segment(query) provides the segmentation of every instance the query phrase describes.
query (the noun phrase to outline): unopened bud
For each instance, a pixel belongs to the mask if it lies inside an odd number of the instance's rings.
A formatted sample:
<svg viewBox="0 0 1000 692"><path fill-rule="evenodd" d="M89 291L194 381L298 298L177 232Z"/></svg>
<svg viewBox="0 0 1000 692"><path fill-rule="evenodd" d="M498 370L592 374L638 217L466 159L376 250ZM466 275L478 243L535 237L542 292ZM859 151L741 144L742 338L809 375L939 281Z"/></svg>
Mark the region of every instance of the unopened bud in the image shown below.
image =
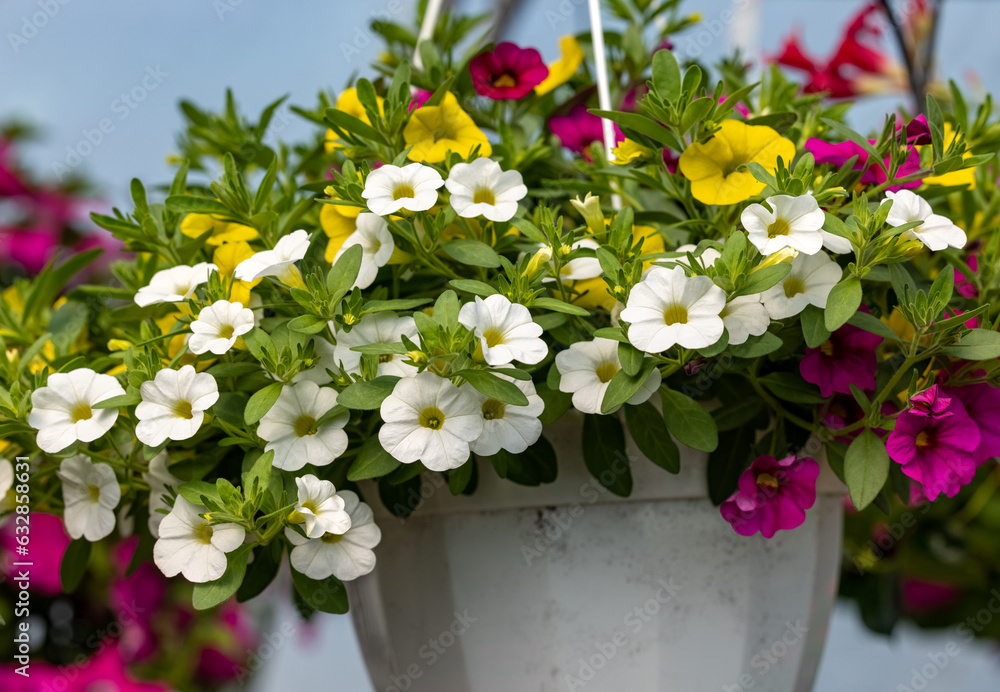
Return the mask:
<svg viewBox="0 0 1000 692"><path fill-rule="evenodd" d="M587 193L586 198L582 201L577 197L570 202L582 215L589 229L595 234L603 234L605 230L605 218L600 205L600 198Z"/></svg>
<svg viewBox="0 0 1000 692"><path fill-rule="evenodd" d="M121 339L112 339L108 341L107 346L108 349L113 352L118 351L124 351L129 349L132 345L129 341Z"/></svg>
<svg viewBox="0 0 1000 692"><path fill-rule="evenodd" d="M766 257L758 266L751 270L751 273L761 269L779 264L792 262L798 254L798 251L790 247L786 247Z"/></svg>
<svg viewBox="0 0 1000 692"><path fill-rule="evenodd" d="M553 253L551 246L542 246L533 256L529 262L522 275L527 278L531 279L541 272L544 267L551 261Z"/></svg>

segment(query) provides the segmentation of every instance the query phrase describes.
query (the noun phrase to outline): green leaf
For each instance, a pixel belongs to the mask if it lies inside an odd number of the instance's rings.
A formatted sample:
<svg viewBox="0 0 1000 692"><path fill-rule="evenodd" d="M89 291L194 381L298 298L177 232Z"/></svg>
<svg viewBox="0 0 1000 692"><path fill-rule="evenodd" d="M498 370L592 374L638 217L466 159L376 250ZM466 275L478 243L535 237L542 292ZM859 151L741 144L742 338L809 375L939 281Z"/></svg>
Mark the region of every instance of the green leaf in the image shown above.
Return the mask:
<svg viewBox="0 0 1000 692"><path fill-rule="evenodd" d="M462 494L472 481L476 463L472 458L465 463L458 467L448 472L448 483L451 494L455 496Z"/></svg>
<svg viewBox="0 0 1000 692"><path fill-rule="evenodd" d="M644 360L640 369L634 376L630 376L623 370L617 371L610 381L601 404L601 412L606 415L624 404L638 392L656 366L656 361L650 358Z"/></svg>
<svg viewBox="0 0 1000 692"><path fill-rule="evenodd" d="M400 378L396 376L379 376L370 381L360 381L349 386L339 394L337 403L349 409L360 410L376 410L380 408L382 401L391 394L396 383Z"/></svg>
<svg viewBox="0 0 1000 692"><path fill-rule="evenodd" d="M253 560L248 564L245 576L242 583L236 592L236 598L238 602L245 602L261 594L274 579L277 575L281 564L282 543L275 541L268 545L258 545L253 551Z"/></svg>
<svg viewBox="0 0 1000 692"><path fill-rule="evenodd" d="M761 293L778 284L791 270L791 263L782 263L756 270L749 274L742 288L730 297L733 297Z"/></svg>
<svg viewBox="0 0 1000 692"><path fill-rule="evenodd" d="M878 496L888 477L890 461L884 442L870 429L865 429L851 444L847 451L844 462L844 474L852 502L857 510L863 510Z"/></svg>
<svg viewBox="0 0 1000 692"><path fill-rule="evenodd" d="M713 504L717 506L730 497L737 488L739 477L752 461L755 430L751 425L744 425L736 428L721 437L719 447L709 455L708 470L708 486L709 496Z"/></svg>
<svg viewBox="0 0 1000 692"><path fill-rule="evenodd" d="M109 398L92 405L91 409L101 409L118 408L137 405L142 399L138 391L133 392Z"/></svg>
<svg viewBox="0 0 1000 692"><path fill-rule="evenodd" d="M848 320L848 324L852 325L876 335L896 341L901 341L900 337L890 328L879 319L868 313L858 311Z"/></svg>
<svg viewBox="0 0 1000 692"><path fill-rule="evenodd" d="M1000 357L1000 332L977 328L970 330L962 336L958 343L944 349L944 353L967 360L975 361L984 360L991 360Z"/></svg>
<svg viewBox="0 0 1000 692"><path fill-rule="evenodd" d="M347 473L347 479L353 482L386 476L399 468L400 462L393 457L382 446L377 435L371 435L361 447L356 458L351 465Z"/></svg>
<svg viewBox="0 0 1000 692"><path fill-rule="evenodd" d="M802 313L800 317L803 334L806 345L811 348L817 348L830 338L831 332L826 328L824 317L824 312L819 308L809 304Z"/></svg>
<svg viewBox="0 0 1000 692"><path fill-rule="evenodd" d="M526 396L516 384L503 379L488 371L467 369L452 374L463 378L482 394L490 398L509 404L520 406L526 406L528 401Z"/></svg>
<svg viewBox="0 0 1000 692"><path fill-rule="evenodd" d="M680 469L680 454L677 446L671 437L662 415L649 401L635 406L630 405L625 407L625 417L629 432L638 449L651 461L670 473L678 473Z"/></svg>
<svg viewBox="0 0 1000 692"><path fill-rule="evenodd" d="M260 492L268 488L270 484L273 466L274 450L269 450L259 455L254 461L251 467L241 475L244 492L248 494L247 497L255 490Z"/></svg>
<svg viewBox="0 0 1000 692"><path fill-rule="evenodd" d="M311 579L291 567L292 580L295 590L308 605L318 611L333 614L344 614L348 612L349 607L347 595L343 582L332 576L320 581Z"/></svg>
<svg viewBox="0 0 1000 692"><path fill-rule="evenodd" d="M714 419L697 401L677 391L662 386L661 393L663 416L668 429L678 441L696 450L711 452L717 448L719 443L717 427Z"/></svg>
<svg viewBox="0 0 1000 692"><path fill-rule="evenodd" d="M852 275L844 279L834 286L828 297L825 312L825 327L832 332L844 325L857 312L862 300L862 291L861 280Z"/></svg>
<svg viewBox="0 0 1000 692"><path fill-rule="evenodd" d="M631 130L643 136L648 137L662 146L672 147L676 146L677 139L673 132L646 116L639 113L629 113L614 111L609 111L591 108L587 111L593 115L608 119L620 125L622 129Z"/></svg>
<svg viewBox="0 0 1000 692"><path fill-rule="evenodd" d="M440 294L434 304L432 320L447 329L453 329L458 323L458 317L460 309L460 304L457 295L454 291L448 290Z"/></svg>
<svg viewBox="0 0 1000 692"><path fill-rule="evenodd" d="M629 344L620 342L618 346L618 354L621 368L627 375L632 376L636 375L642 367L645 358L645 354Z"/></svg>
<svg viewBox="0 0 1000 692"><path fill-rule="evenodd" d="M336 130L341 130L346 133L356 135L357 138L371 140L384 145L387 144L386 140L375 128L356 117L344 111L339 110L335 108L328 108L325 112L325 120Z"/></svg>
<svg viewBox="0 0 1000 692"><path fill-rule="evenodd" d="M339 302L352 288L359 274L363 256L363 247L358 244L347 247L335 262L327 275L326 282L328 290L334 298L334 302Z"/></svg>
<svg viewBox="0 0 1000 692"><path fill-rule="evenodd" d="M758 397L746 396L712 411L712 416L716 423L719 433L734 430L750 423L765 409L762 402Z"/></svg>
<svg viewBox="0 0 1000 692"><path fill-rule="evenodd" d="M481 241L466 238L453 240L441 246L445 253L460 263L471 266L490 268L495 268L501 265L499 257L494 249Z"/></svg>
<svg viewBox="0 0 1000 692"><path fill-rule="evenodd" d="M487 297L498 293L498 291L490 285L480 281L461 279L454 279L449 282L449 285L458 290L462 291L483 297Z"/></svg>
<svg viewBox="0 0 1000 692"><path fill-rule="evenodd" d="M315 315L307 314L294 318L287 323L287 328L292 331L307 334L315 334L323 330L327 325L327 321Z"/></svg>
<svg viewBox="0 0 1000 692"><path fill-rule="evenodd" d="M244 414L244 422L248 425L252 425L256 423L268 412L278 399L281 393L283 386L283 382L274 382L255 392L250 398L247 404Z"/></svg>
<svg viewBox="0 0 1000 692"><path fill-rule="evenodd" d="M192 600L193 606L196 610L207 610L223 603L236 593L243 582L247 569L247 562L252 546L246 543L227 555L227 567L225 573L217 580L205 583L194 584Z"/></svg>
<svg viewBox="0 0 1000 692"><path fill-rule="evenodd" d="M653 54L652 65L652 83L654 91L662 98L671 103L675 103L679 100L681 92L681 73L679 65L671 50L662 49Z"/></svg>
<svg viewBox="0 0 1000 692"><path fill-rule="evenodd" d="M929 92L926 96L926 120L931 136L932 142L933 160L936 162L942 159L944 151L944 125L943 116L939 105L937 101Z"/></svg>
<svg viewBox="0 0 1000 692"><path fill-rule="evenodd" d="M412 299L373 300L366 302L363 307L361 314L363 315L385 311L402 311L411 310L419 307L431 302L431 298L416 298Z"/></svg>
<svg viewBox="0 0 1000 692"><path fill-rule="evenodd" d="M175 489L180 496L199 507L206 507L206 500L221 506L222 502L216 484L198 480L199 481L190 481L182 484ZM170 470L175 471L176 467Z"/></svg>
<svg viewBox="0 0 1000 692"><path fill-rule="evenodd" d="M165 199L165 204L168 211L183 214L194 213L215 215L226 218L233 218L233 211L221 202L213 198L190 195L170 195Z"/></svg>
<svg viewBox="0 0 1000 692"><path fill-rule="evenodd" d="M752 359L767 355L776 351L783 346L783 342L781 338L770 332L766 332L758 337L750 337L747 341L742 344L734 346L730 346L729 350L732 355L739 358Z"/></svg>
<svg viewBox="0 0 1000 692"><path fill-rule="evenodd" d="M72 278L78 275L81 270L102 254L103 250L98 248L74 255L57 267L53 267L57 257L52 258L42 271L34 280L26 298L22 314L22 323L26 324L28 320L39 315L41 309L51 306L57 295Z"/></svg>
<svg viewBox="0 0 1000 692"><path fill-rule="evenodd" d="M582 307L574 305L549 297L538 297L533 300L531 307L540 308L562 313L580 316L590 316L591 312Z"/></svg>
<svg viewBox="0 0 1000 692"><path fill-rule="evenodd" d="M261 368L260 364L255 362L236 362L234 363L220 363L209 368L207 372L216 378L239 377L253 373L259 372Z"/></svg>
<svg viewBox="0 0 1000 692"><path fill-rule="evenodd" d="M632 492L633 480L625 444L625 436L620 420L615 416L604 416L585 413L583 427L583 454L585 463L589 471L600 484L616 495L627 498Z"/></svg>
<svg viewBox="0 0 1000 692"><path fill-rule="evenodd" d="M74 592L79 585L88 567L92 546L91 542L82 537L72 541L64 552L60 566L60 579L63 592L68 593Z"/></svg>
<svg viewBox="0 0 1000 692"><path fill-rule="evenodd" d="M759 382L776 396L782 400L800 404L818 404L823 403L827 400L820 393L816 386L803 380L800 375L786 372L774 372L759 378Z"/></svg>

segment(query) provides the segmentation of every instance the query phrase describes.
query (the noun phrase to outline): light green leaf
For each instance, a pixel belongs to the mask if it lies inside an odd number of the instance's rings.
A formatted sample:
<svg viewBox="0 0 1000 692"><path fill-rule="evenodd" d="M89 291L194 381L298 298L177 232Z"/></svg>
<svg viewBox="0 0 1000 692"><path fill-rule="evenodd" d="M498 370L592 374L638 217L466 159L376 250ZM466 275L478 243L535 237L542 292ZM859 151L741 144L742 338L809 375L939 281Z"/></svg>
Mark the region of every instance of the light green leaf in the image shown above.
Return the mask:
<svg viewBox="0 0 1000 692"><path fill-rule="evenodd" d="M713 452L718 447L718 430L714 419L697 401L677 391L662 386L660 390L663 415L667 428L678 441L694 449L707 452Z"/></svg>
<svg viewBox="0 0 1000 692"><path fill-rule="evenodd" d="M851 444L847 451L844 462L844 474L852 502L857 510L864 510L878 495L888 478L890 461L884 442L870 429L865 429Z"/></svg>

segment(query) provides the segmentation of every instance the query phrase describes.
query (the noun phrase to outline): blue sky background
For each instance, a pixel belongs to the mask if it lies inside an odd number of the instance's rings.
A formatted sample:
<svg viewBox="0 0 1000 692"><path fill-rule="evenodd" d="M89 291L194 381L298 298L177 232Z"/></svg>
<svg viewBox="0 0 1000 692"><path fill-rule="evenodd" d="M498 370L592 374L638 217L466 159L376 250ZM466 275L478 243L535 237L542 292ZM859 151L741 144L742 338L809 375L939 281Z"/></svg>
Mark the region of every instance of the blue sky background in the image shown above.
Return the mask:
<svg viewBox="0 0 1000 692"><path fill-rule="evenodd" d="M104 120L102 139L77 165L100 185L104 198L120 205L127 199L128 181L137 176L149 184L167 181L172 173L166 163L181 121L176 103L183 97L216 110L222 105L225 87L233 88L245 112L253 115L275 98L290 93L290 103L311 105L319 88L340 89L354 73L363 72L378 46L368 27L372 18L400 6L397 21L412 21L415 4L412 0L298 0L294 2L271 0L99 0L0 0L0 120L18 115L42 126L43 140L29 147L25 156L33 167L48 174L67 163L67 147L76 148L90 130L94 142ZM948 642L948 633L929 635L906 629L893 640L871 637L861 627L850 606L844 606L835 616L817 692L841 692L846 689L892 690L909 680L909 670ZM337 689L358 692L369 689L348 619L330 616L321 620L308 645L283 648L259 677L260 689ZM947 0L938 49L943 74L960 81L974 69L987 89L1000 90L1000 43L996 40L1000 3L977 0ZM861 4L852 0L760 0L758 31L748 31L741 39L772 52L792 26L802 29L806 45L821 54L835 44L841 23ZM587 27L586 3L578 3L566 21L554 26L545 18L567 0L530 0L507 36L538 47L549 60L557 56L557 36ZM996 650L968 649L925 689L931 692L995 690L1000 667ZM853 123L860 129L877 126L893 98L872 101L857 110ZM709 22L732 5L731 0L692 0L686 6ZM705 49L706 58L730 50L730 37L724 32ZM306 132L307 127L293 118L280 136L293 138ZM466 0L461 9L483 9L485 0ZM337 688L328 687L329 671L337 670ZM50 18L40 14L44 5L59 9ZM361 48L345 57L344 45ZM677 47L686 49L683 35Z"/></svg>

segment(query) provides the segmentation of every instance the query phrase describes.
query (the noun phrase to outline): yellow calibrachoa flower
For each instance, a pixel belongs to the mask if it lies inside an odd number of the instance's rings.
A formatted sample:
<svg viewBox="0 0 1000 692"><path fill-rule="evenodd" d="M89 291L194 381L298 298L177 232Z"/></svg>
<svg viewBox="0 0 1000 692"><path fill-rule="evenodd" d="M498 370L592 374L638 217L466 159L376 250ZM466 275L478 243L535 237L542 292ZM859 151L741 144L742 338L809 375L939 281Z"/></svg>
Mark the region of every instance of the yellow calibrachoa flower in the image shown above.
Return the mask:
<svg viewBox="0 0 1000 692"><path fill-rule="evenodd" d="M691 181L693 197L704 203L720 205L735 204L746 200L760 193L765 186L759 182L748 171L736 172L740 165L755 162L772 172L776 169L778 156L789 165L795 154L795 146L791 141L782 137L772 128L765 126L752 126L735 119L727 119L721 123L720 130L707 142L690 144L680 156L679 169Z"/></svg>
<svg viewBox="0 0 1000 692"><path fill-rule="evenodd" d="M448 91L438 106L424 106L415 110L404 130L404 138L407 145L412 147L408 157L412 161L434 163L442 162L449 151L453 151L464 157L468 157L474 148L479 145L479 156L491 156L492 148L486 136L476 125L470 116L462 109L454 95Z"/></svg>
<svg viewBox="0 0 1000 692"><path fill-rule="evenodd" d="M329 239L325 254L325 261L332 263L337 253L341 248L346 240L357 228L357 218L362 209L358 207L343 205L323 204L320 213L320 224Z"/></svg>
<svg viewBox="0 0 1000 692"><path fill-rule="evenodd" d="M371 121L364 107L359 100L356 88L349 88L340 94L335 105L337 109L345 112L357 118L370 125ZM340 137L334 130L328 129L326 133L326 139L324 146L326 152L331 153L344 145L339 142ZM384 115L383 98L376 96L377 104L380 114Z"/></svg>
<svg viewBox="0 0 1000 692"><path fill-rule="evenodd" d="M182 233L187 237L196 238L211 230L212 234L206 241L209 246L216 246L229 242L253 240L258 237L258 232L252 227L236 223L223 221L206 214L191 213L182 220L180 228Z"/></svg>
<svg viewBox="0 0 1000 692"><path fill-rule="evenodd" d="M218 246L213 254L213 262L217 267L221 276L231 278L235 271L236 265L255 254L249 243L242 241L237 241ZM232 282L229 298L231 302L238 302L245 306L249 305L251 289L260 283L261 279L250 282L236 280Z"/></svg>
<svg viewBox="0 0 1000 692"><path fill-rule="evenodd" d="M653 153L652 150L630 139L626 139L617 146L613 148L612 152L615 158L611 163L619 165L627 164L642 159L651 157Z"/></svg>
<svg viewBox="0 0 1000 692"><path fill-rule="evenodd" d="M578 70L584 59L584 54L575 37L571 35L567 35L560 38L560 46L561 54L558 60L548 65L549 71L548 77L535 87L536 94L543 95L550 92L570 79Z"/></svg>
<svg viewBox="0 0 1000 692"><path fill-rule="evenodd" d="M929 184L946 186L967 185L970 190L975 188L975 168L969 168L953 171L937 176L930 176L923 179L924 184ZM948 148L956 137L956 132L950 123L944 123L944 150ZM973 156L972 151L966 151L963 155L963 159L967 159Z"/></svg>
<svg viewBox="0 0 1000 692"><path fill-rule="evenodd" d="M603 276L569 283L574 290L584 294L571 301L576 305L589 309L603 308L609 311L614 307L616 300L608 291L608 286ZM654 227L636 225L633 229L633 244L642 238L643 242L641 252L643 256L665 252L665 245L663 237ZM655 260L651 259L643 262L643 271L648 270L653 264Z"/></svg>

